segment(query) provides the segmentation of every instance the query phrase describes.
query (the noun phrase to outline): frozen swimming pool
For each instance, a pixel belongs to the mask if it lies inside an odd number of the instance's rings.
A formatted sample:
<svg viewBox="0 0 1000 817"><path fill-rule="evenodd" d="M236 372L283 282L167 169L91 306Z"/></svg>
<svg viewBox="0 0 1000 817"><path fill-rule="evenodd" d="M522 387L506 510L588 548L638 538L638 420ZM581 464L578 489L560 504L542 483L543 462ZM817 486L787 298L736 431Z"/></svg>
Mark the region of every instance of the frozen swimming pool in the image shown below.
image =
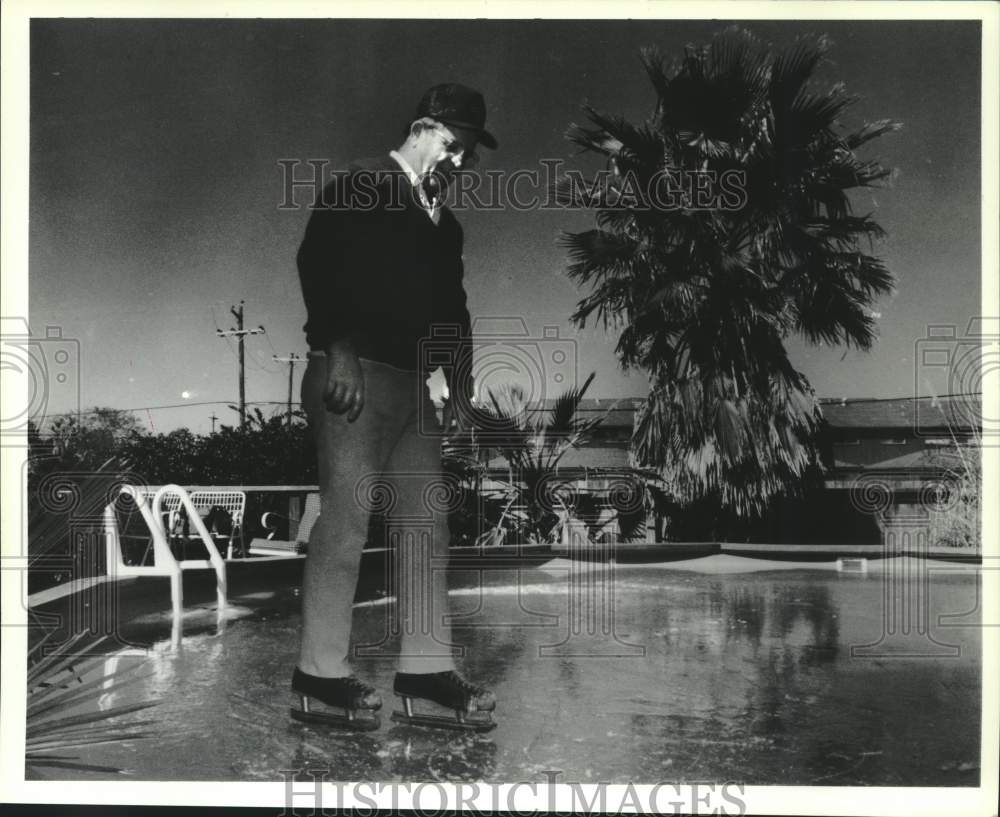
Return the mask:
<svg viewBox="0 0 1000 817"><path fill-rule="evenodd" d="M131 639L157 641L144 657L125 651L107 666L147 659L151 675L103 705L154 697L163 701L146 714L159 720L156 739L92 747L80 759L124 768L133 780L281 780L281 769L329 769L332 780L545 780L546 770L558 771L562 782L651 782L698 779L731 780L748 784L975 786L979 781L980 656L977 568L909 557L871 561L867 575L838 572L833 563L786 563L719 555L667 564L617 566L554 561L538 567L450 573L454 638L466 648L465 672L472 680L493 686L498 695L497 730L484 735L462 735L397 726L384 717L381 731L364 734L342 733L294 722L288 718L290 674L296 658L299 622L297 587L234 594L228 626L216 632L210 610L189 610L181 650L169 649L169 617L153 612L132 618L123 632ZM394 607L389 599L355 608L356 637L363 643L380 641ZM393 708L391 638L381 654L358 661L358 672L381 690L387 709ZM47 777L81 777L83 773L51 770Z"/></svg>

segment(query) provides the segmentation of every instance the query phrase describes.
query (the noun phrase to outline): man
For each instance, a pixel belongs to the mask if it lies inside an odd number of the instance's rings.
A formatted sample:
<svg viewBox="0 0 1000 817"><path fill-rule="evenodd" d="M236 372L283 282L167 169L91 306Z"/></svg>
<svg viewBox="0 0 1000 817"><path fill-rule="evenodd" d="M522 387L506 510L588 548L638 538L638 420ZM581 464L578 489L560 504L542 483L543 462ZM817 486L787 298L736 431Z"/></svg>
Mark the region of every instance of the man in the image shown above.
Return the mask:
<svg viewBox="0 0 1000 817"><path fill-rule="evenodd" d="M475 164L477 144L494 149L497 141L485 129L485 102L479 92L455 83L432 87L422 98L401 148L379 159L355 163L348 174L334 177L310 218L297 260L307 315L305 327L310 353L300 393L318 455L321 513L310 534L303 586L303 626L300 656L291 684L303 708L291 710L294 718L365 729L377 728L381 700L376 690L352 675L349 657L352 604L372 506L362 486L371 487L370 476L379 475L391 500L386 518L404 520L429 516L424 490L441 470L441 431L425 380L431 367L424 352L428 340L449 353L444 370L449 393L446 428L472 396L470 321L463 287L462 230L441 199L455 172ZM397 555L397 607L401 622L401 656L393 691L403 699L404 711L393 713L394 721L481 730L493 727L494 694L463 679L454 669L449 628L441 622L448 605L443 576L434 581L429 563L431 554L417 533L401 537ZM433 513L433 538L439 552L449 536L445 513ZM450 711L448 717L413 715L413 700L429 701ZM316 701L337 711L315 711Z"/></svg>

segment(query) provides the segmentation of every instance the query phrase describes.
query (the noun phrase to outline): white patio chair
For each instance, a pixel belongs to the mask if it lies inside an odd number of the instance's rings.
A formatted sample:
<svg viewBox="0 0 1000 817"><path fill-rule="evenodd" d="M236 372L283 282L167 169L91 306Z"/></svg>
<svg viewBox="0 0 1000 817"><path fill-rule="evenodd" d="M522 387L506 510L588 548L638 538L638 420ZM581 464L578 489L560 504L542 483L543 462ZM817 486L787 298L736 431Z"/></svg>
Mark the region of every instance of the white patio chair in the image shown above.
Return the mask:
<svg viewBox="0 0 1000 817"><path fill-rule="evenodd" d="M229 516L232 526L228 536L226 555L226 559L232 559L235 545L238 540L239 546L237 552L244 556L243 522L246 504L246 493L242 491L204 490L198 490L191 493L191 501L202 516L215 506L221 507Z"/></svg>

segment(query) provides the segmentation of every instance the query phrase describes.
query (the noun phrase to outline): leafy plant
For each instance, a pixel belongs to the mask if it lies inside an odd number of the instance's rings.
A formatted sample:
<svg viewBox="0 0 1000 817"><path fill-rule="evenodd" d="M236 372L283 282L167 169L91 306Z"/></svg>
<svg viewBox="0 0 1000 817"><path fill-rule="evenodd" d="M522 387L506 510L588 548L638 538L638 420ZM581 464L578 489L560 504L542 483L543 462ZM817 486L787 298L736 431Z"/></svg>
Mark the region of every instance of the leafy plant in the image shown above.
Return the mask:
<svg viewBox="0 0 1000 817"><path fill-rule="evenodd" d="M131 478L128 463L112 458L91 469L78 471L72 464L44 461L44 467L38 467L29 454L28 503L28 522L29 589L33 591L69 578L81 578L104 571L99 563L103 555L103 541L100 533L101 515L106 504L115 497L122 482Z"/></svg>
<svg viewBox="0 0 1000 817"><path fill-rule="evenodd" d="M558 478L558 464L567 451L584 443L604 417L581 419L577 413L581 401L594 378L593 372L580 387L569 389L558 397L547 411L531 409L527 404L523 390L516 386L489 390L489 403L482 408L473 433L480 450L497 452L507 461L509 472L508 497L494 528L495 533L508 532L522 541L533 542L551 541L558 533L560 524L567 521L571 512L571 486L569 480ZM473 456L473 461L480 462L480 456Z"/></svg>
<svg viewBox="0 0 1000 817"><path fill-rule="evenodd" d="M981 431L978 421L966 424L971 431L971 437L960 441L951 422L947 421L952 444L935 451L930 458L931 463L944 470L940 485L948 495L943 497L931 497L932 501L943 498L943 502L931 501L929 509L929 545L981 549L981 520L982 492ZM979 408L970 404L965 413L965 417L978 417ZM963 400L967 398L959 397L950 399Z"/></svg>
<svg viewBox="0 0 1000 817"><path fill-rule="evenodd" d="M95 407L78 415L63 415L54 419L48 428L48 440L52 445L54 453L82 468L93 467L117 454L122 444L131 436L142 431L141 425L131 412L107 407Z"/></svg>
<svg viewBox="0 0 1000 817"><path fill-rule="evenodd" d="M120 772L118 768L81 762L79 756L67 751L97 745L151 737L145 728L154 724L154 720L136 720L121 722L121 717L155 706L159 701L144 701L110 708L78 712L80 708L97 702L97 698L142 679L134 674L141 664L123 670L110 677L103 674L104 656L93 653L105 639L99 639L80 651L87 633L80 633L47 655L45 651L53 635L51 631L29 650L28 662L25 759L27 772L36 771L45 766L89 771ZM93 670L101 670L97 677L91 677Z"/></svg>

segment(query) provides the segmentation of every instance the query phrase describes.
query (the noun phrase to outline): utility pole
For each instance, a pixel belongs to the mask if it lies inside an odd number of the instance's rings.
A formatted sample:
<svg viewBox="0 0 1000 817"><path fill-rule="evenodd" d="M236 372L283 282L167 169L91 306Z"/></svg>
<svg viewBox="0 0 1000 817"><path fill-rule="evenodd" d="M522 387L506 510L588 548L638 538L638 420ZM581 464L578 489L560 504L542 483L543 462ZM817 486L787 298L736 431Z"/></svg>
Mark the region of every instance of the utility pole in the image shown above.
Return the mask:
<svg viewBox="0 0 1000 817"><path fill-rule="evenodd" d="M304 362L305 358L298 356L294 352L288 357L279 357L275 355L272 356L273 360L280 362L285 362L289 363L288 397L287 401L287 421L289 428L291 428L292 418L293 377L294 366L296 362Z"/></svg>
<svg viewBox="0 0 1000 817"><path fill-rule="evenodd" d="M210 418L212 425L212 430L211 432L214 436L215 430L215 425L218 418L213 412L210 416Z"/></svg>
<svg viewBox="0 0 1000 817"><path fill-rule="evenodd" d="M238 339L239 383L239 403L240 425L241 430L245 427L246 412L245 389L245 359L244 340L246 335L263 334L265 331L263 326L247 330L243 328L244 308L244 301L240 300L239 308L231 306L231 311L237 320L237 328L228 330L217 330L217 335L223 337L236 335Z"/></svg>

